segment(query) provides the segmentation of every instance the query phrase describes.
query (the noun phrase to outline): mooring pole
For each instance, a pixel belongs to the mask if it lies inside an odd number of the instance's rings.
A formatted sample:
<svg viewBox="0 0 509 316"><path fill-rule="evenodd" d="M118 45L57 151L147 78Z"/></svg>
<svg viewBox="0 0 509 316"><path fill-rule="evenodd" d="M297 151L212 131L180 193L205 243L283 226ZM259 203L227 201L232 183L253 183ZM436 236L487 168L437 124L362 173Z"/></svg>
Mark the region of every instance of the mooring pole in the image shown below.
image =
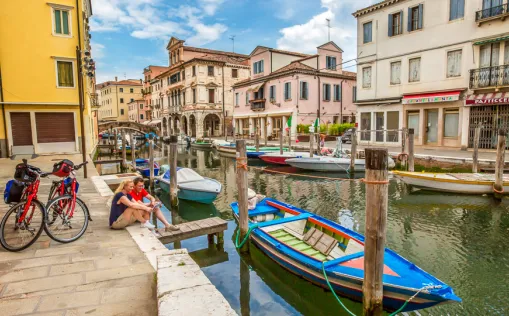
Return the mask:
<svg viewBox="0 0 509 316"><path fill-rule="evenodd" d="M209 137L209 142L212 143L212 128L210 128L208 129Z"/></svg>
<svg viewBox="0 0 509 316"><path fill-rule="evenodd" d="M383 311L383 278L384 257L388 201L388 148L365 148L366 178L364 181L366 186L365 227L364 262L363 305L364 315L382 315Z"/></svg>
<svg viewBox="0 0 509 316"><path fill-rule="evenodd" d="M503 183L503 175L505 160L506 133L503 129L500 129L498 135L498 140L497 151L495 171L495 182L493 188L494 193L494 197L499 200L502 199L504 190Z"/></svg>
<svg viewBox="0 0 509 316"><path fill-rule="evenodd" d="M268 116L267 116L264 121L264 136L265 134L264 141L264 146L267 147L268 137L268 127L267 129L268 123Z"/></svg>
<svg viewBox="0 0 509 316"><path fill-rule="evenodd" d="M282 156L283 152L283 141L284 143L283 134L283 129L281 126L279 135L280 145L280 153Z"/></svg>
<svg viewBox="0 0 509 316"><path fill-rule="evenodd" d="M413 172L414 172L414 129L412 128L411 127L408 131L408 171Z"/></svg>
<svg viewBox="0 0 509 316"><path fill-rule="evenodd" d="M350 152L351 157L350 164L349 172L352 174L356 173L355 172L355 162L357 155L357 132L356 128L353 128L351 139L351 154Z"/></svg>
<svg viewBox="0 0 509 316"><path fill-rule="evenodd" d="M136 143L133 137L133 133L131 131L129 134L131 145L131 157L133 170L135 170L136 166L136 147Z"/></svg>
<svg viewBox="0 0 509 316"><path fill-rule="evenodd" d="M258 125L257 127L255 123L255 144L256 152L259 152L259 148L260 146L258 130L259 130Z"/></svg>
<svg viewBox="0 0 509 316"><path fill-rule="evenodd" d="M476 126L474 136L473 156L473 160L472 171L473 173L477 173L478 171L478 149L479 145L480 133L481 128L480 126Z"/></svg>
<svg viewBox="0 0 509 316"><path fill-rule="evenodd" d="M114 133L113 149L113 153L116 153L118 146L118 137L117 130L115 130Z"/></svg>
<svg viewBox="0 0 509 316"><path fill-rule="evenodd" d="M249 267L241 257L239 261L240 263L240 293L239 297L240 301L241 316L251 316L250 305L250 271Z"/></svg>
<svg viewBox="0 0 509 316"><path fill-rule="evenodd" d="M171 205L174 206L178 204L178 199L177 176L177 146L178 138L175 134L170 137L169 153L170 161L170 191Z"/></svg>
<svg viewBox="0 0 509 316"><path fill-rule="evenodd" d="M289 151L291 151L291 145L292 147L291 138L291 127L289 127L288 133L288 137Z"/></svg>
<svg viewBox="0 0 509 316"><path fill-rule="evenodd" d="M309 149L310 158L311 157L313 157L314 153L314 135L315 135L314 133L310 133L309 144L310 144Z"/></svg>
<svg viewBox="0 0 509 316"><path fill-rule="evenodd" d="M240 240L244 239L247 233L248 229L248 177L246 149L246 140L236 140L236 176L238 192L239 221L240 236ZM241 252L249 252L249 242L246 242L240 249Z"/></svg>
<svg viewBox="0 0 509 316"><path fill-rule="evenodd" d="M122 165L125 170L127 168L127 164L126 147L126 134L124 129L121 130L122 144Z"/></svg>
<svg viewBox="0 0 509 316"><path fill-rule="evenodd" d="M154 143L153 136L154 135L150 134L149 139L149 169L150 167L149 181L150 189L153 190L154 188Z"/></svg>
<svg viewBox="0 0 509 316"><path fill-rule="evenodd" d="M402 154L401 166L403 170L406 170L407 159L406 155L407 141L407 130L408 129L404 128L402 130Z"/></svg>

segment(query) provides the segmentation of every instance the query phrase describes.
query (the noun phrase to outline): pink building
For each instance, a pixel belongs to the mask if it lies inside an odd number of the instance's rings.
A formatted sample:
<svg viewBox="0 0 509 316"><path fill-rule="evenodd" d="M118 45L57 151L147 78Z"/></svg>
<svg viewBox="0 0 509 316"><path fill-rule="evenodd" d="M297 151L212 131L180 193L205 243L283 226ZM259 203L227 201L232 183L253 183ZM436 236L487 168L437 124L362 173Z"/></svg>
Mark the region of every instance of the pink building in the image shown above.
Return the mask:
<svg viewBox="0 0 509 316"><path fill-rule="evenodd" d="M234 85L234 114L236 134L245 135L253 135L256 126L260 130L262 138L266 136L278 137L280 130L291 115L292 119L291 132L293 136L297 133L297 124L312 124L319 115L321 124L332 123L351 122L355 121L356 108L354 102L356 91L356 73L342 70L342 56L343 50L332 41L317 47L317 54L311 55L285 51L259 46L254 49L250 55L251 77Z"/></svg>
<svg viewBox="0 0 509 316"><path fill-rule="evenodd" d="M152 120L153 116L153 106L151 98L152 96L152 88L150 82L152 79L169 69L169 67L163 66L157 66L151 65L144 68L143 73L144 77L142 94L145 101L144 106L144 120Z"/></svg>
<svg viewBox="0 0 509 316"><path fill-rule="evenodd" d="M146 106L145 108L146 103L144 99L140 99L127 103L128 108L128 115L129 121L140 123L147 121L147 119Z"/></svg>

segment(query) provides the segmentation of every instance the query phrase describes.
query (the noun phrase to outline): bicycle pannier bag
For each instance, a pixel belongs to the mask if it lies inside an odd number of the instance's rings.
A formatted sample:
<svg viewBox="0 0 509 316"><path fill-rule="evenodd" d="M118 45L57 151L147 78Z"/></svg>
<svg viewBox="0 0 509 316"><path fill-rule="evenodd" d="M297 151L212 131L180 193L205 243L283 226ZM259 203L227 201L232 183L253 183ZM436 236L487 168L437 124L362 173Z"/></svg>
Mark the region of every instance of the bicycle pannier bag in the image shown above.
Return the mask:
<svg viewBox="0 0 509 316"><path fill-rule="evenodd" d="M72 161L66 159L54 164L54 165L52 174L59 177L65 177L69 176L74 165Z"/></svg>
<svg viewBox="0 0 509 316"><path fill-rule="evenodd" d="M25 185L23 183L16 180L9 180L6 185L6 187L4 193L4 202L7 204L20 202Z"/></svg>
<svg viewBox="0 0 509 316"><path fill-rule="evenodd" d="M14 179L25 183L30 183L35 182L37 178L37 174L28 168L24 163L21 163L16 166L14 175Z"/></svg>
<svg viewBox="0 0 509 316"><path fill-rule="evenodd" d="M64 180L64 184L66 189L67 194L71 194L71 188L72 180L71 178L67 178ZM78 181L77 183L76 181L75 188L75 192L78 193L79 185Z"/></svg>

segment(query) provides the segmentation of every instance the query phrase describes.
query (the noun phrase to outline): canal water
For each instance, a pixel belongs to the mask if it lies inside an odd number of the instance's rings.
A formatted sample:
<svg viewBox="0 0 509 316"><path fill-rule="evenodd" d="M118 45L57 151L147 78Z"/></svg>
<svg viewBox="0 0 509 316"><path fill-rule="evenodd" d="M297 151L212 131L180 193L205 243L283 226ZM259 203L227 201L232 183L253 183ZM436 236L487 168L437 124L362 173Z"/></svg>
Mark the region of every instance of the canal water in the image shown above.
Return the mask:
<svg viewBox="0 0 509 316"><path fill-rule="evenodd" d="M445 305L410 313L407 315L504 315L509 313L509 220L509 198L499 203L488 196L473 196L418 192L411 192L404 183L392 178L389 185L389 205L387 229L387 246L409 260L454 288L456 294L463 299L463 303ZM224 248L208 246L206 235L166 246L171 249L178 247L187 248L207 276L240 315L346 315L332 294L286 271L251 244L251 254L240 256L233 244L237 227L229 205L236 200L235 159L220 156L216 152L192 149L186 150L183 146L179 151L178 166L192 168L205 177L216 179L223 184L223 190L213 205L204 205L180 200L178 211L169 211L169 198L165 192L158 193L160 198L168 208L163 211L176 222L189 221L218 216L228 221L228 228L225 234ZM297 206L325 217L363 234L365 219L365 186L358 181L326 180L265 172L249 168L249 186L257 192ZM348 308L358 315L362 315L362 304L342 298ZM159 145L165 147L156 151L162 164L166 163L167 145ZM299 172L291 168L270 166L271 169L286 172ZM258 160L249 160L249 165L263 167L267 166Z"/></svg>

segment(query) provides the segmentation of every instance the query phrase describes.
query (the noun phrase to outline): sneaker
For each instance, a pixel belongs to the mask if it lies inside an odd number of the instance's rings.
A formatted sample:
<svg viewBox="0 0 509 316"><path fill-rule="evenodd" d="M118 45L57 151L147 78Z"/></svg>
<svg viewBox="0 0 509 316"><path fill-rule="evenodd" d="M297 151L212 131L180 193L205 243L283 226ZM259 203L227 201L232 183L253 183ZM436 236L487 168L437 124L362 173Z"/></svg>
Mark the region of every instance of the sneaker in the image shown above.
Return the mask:
<svg viewBox="0 0 509 316"><path fill-rule="evenodd" d="M177 231L181 229L179 227L174 225L169 225L171 226L165 227L165 231Z"/></svg>
<svg viewBox="0 0 509 316"><path fill-rule="evenodd" d="M142 228L155 229L156 227L147 220L144 224L143 222L140 227Z"/></svg>

